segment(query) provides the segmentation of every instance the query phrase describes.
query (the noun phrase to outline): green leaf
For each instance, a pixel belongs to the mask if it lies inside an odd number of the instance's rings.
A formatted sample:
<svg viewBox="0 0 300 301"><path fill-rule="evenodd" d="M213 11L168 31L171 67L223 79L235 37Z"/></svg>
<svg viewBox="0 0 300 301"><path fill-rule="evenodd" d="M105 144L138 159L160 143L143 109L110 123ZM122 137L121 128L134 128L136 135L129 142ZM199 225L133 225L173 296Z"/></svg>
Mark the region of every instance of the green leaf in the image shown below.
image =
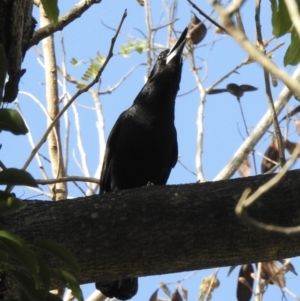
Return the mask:
<svg viewBox="0 0 300 301"><path fill-rule="evenodd" d="M0 250L0 273L1 271L1 264L3 264L7 262L8 258L8 254L4 251Z"/></svg>
<svg viewBox="0 0 300 301"><path fill-rule="evenodd" d="M62 261L66 266L72 270L77 273L80 273L80 268L77 260L74 256L64 245L51 240L47 240L39 242L38 242L33 245L49 253Z"/></svg>
<svg viewBox="0 0 300 301"><path fill-rule="evenodd" d="M83 76L82 75L82 80L87 81L89 81L91 77L95 78L97 74L100 67L100 65L94 60L93 60Z"/></svg>
<svg viewBox="0 0 300 301"><path fill-rule="evenodd" d="M21 247L25 246L25 243L21 238L14 234L8 231L4 230L0 230L0 239L2 239L3 238L8 240L16 244Z"/></svg>
<svg viewBox="0 0 300 301"><path fill-rule="evenodd" d="M79 89L82 89L86 87L86 85L81 83L79 83L75 86Z"/></svg>
<svg viewBox="0 0 300 301"><path fill-rule="evenodd" d="M16 259L30 272L35 279L37 279L38 275L39 266L38 265L36 256L34 252L27 247L25 243L21 238L10 232L5 230L0 230L0 249Z"/></svg>
<svg viewBox="0 0 300 301"><path fill-rule="evenodd" d="M39 265L38 277L42 284L43 284L43 287L47 292L48 290L49 292L51 279L50 268L44 260L39 256L37 256L38 265Z"/></svg>
<svg viewBox="0 0 300 301"><path fill-rule="evenodd" d="M4 199L0 198L0 215L6 215L11 213L25 208L26 207L26 203L12 196L11 196L6 199Z"/></svg>
<svg viewBox="0 0 300 301"><path fill-rule="evenodd" d="M70 289L71 289L73 294L78 301L84 301L81 289L78 283L74 277L69 273L66 271L58 269L51 269L52 275L63 283Z"/></svg>
<svg viewBox="0 0 300 301"><path fill-rule="evenodd" d="M16 135L21 135L27 134L28 130L24 122L22 117L16 110L10 109L0 109L0 130L8 131Z"/></svg>
<svg viewBox="0 0 300 301"><path fill-rule="evenodd" d="M288 48L285 54L284 59L284 65L297 65L300 61L300 39L294 27L291 33L291 43Z"/></svg>
<svg viewBox="0 0 300 301"><path fill-rule="evenodd" d="M0 42L0 97L2 97L4 87L5 83L6 76L8 64L8 60L7 59L5 50L2 44Z"/></svg>
<svg viewBox="0 0 300 301"><path fill-rule="evenodd" d="M39 301L43 300L46 292L45 290L39 289L37 290L35 286L35 282L29 277L25 274L19 271L9 269L10 273L18 284L21 289L27 296L31 301Z"/></svg>
<svg viewBox="0 0 300 301"><path fill-rule="evenodd" d="M287 33L290 29L292 25L292 21L291 20L284 0L271 0L271 4L272 16L271 21L272 19L273 33L277 38Z"/></svg>
<svg viewBox="0 0 300 301"><path fill-rule="evenodd" d="M70 62L72 65L77 66L81 64L83 62L81 61L77 61L77 59L73 58L72 58Z"/></svg>
<svg viewBox="0 0 300 301"><path fill-rule="evenodd" d="M104 61L105 63L105 58L103 57L99 51L97 51L96 60L99 64L98 69L99 69L102 64L103 66Z"/></svg>
<svg viewBox="0 0 300 301"><path fill-rule="evenodd" d="M57 3L57 0L41 0L43 7L49 19L53 21L56 24L58 21L59 11Z"/></svg>
<svg viewBox="0 0 300 301"><path fill-rule="evenodd" d="M9 168L4 170L0 171L0 184L11 185L22 185L34 187L38 187L37 183L35 180L27 171L14 168Z"/></svg>

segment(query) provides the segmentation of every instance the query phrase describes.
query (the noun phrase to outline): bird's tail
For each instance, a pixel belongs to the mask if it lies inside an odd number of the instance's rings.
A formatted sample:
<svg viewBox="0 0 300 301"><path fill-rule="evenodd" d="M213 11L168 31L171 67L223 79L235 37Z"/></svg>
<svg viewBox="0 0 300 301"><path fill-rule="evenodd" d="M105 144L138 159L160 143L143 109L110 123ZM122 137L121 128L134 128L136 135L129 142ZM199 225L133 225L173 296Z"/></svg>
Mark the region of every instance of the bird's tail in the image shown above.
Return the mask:
<svg viewBox="0 0 300 301"><path fill-rule="evenodd" d="M101 291L104 295L110 298L114 297L120 300L127 300L131 298L137 293L138 287L138 279L136 278L128 278L126 279L117 280L110 282L96 282L95 285L97 289Z"/></svg>

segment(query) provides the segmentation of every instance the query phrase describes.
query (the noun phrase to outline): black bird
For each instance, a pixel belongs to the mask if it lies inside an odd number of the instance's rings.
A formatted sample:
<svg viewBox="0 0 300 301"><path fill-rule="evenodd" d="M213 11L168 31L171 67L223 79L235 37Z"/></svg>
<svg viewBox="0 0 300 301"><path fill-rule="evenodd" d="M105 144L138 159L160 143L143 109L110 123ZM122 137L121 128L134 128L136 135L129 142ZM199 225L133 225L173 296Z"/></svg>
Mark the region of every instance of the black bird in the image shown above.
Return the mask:
<svg viewBox="0 0 300 301"><path fill-rule="evenodd" d="M181 78L182 62L181 56L185 45L187 30L186 28L172 49L161 52L151 72L147 82L134 100L133 105L119 116L108 138L100 181L100 193L118 190L130 189L145 186L149 184L160 185L165 185L168 179L171 170L177 162L178 156L177 135L174 122L175 99L178 91ZM97 282L96 286L105 296L122 300L130 299L136 294L138 287L138 278L128 278L107 282Z"/></svg>

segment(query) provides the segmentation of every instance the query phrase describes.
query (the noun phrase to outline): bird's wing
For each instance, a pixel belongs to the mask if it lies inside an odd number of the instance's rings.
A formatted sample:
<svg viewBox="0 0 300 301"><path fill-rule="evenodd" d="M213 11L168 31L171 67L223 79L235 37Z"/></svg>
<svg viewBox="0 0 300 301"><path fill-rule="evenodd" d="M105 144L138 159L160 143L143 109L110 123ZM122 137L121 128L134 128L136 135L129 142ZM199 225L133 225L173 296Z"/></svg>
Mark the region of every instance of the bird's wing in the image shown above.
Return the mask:
<svg viewBox="0 0 300 301"><path fill-rule="evenodd" d="M119 117L116 122L111 131L107 141L104 159L103 162L100 180L100 193L111 191L111 169L112 159L116 150L118 143L119 136L123 120L124 120L124 111Z"/></svg>

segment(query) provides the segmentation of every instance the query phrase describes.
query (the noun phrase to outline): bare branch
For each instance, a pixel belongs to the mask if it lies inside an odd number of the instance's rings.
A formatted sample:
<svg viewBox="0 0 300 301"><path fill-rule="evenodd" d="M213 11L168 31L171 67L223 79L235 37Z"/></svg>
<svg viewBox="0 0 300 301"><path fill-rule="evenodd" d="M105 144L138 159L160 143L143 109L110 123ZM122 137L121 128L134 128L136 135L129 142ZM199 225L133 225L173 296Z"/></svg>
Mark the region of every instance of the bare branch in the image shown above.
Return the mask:
<svg viewBox="0 0 300 301"><path fill-rule="evenodd" d="M36 180L38 184L43 185L61 183L72 182L76 181L79 182L88 182L92 183L99 184L99 179L89 177L71 176L66 176L68 177L64 177L53 179L38 179Z"/></svg>
<svg viewBox="0 0 300 301"><path fill-rule="evenodd" d="M57 79L56 61L56 57L54 47L54 39L52 35L51 35L44 39L42 45L43 50L45 69L46 91L47 110L51 120L47 120L50 125L52 121L59 112L59 103ZM52 173L54 177L64 177L66 173L63 162L62 153L62 147L60 133L60 124L59 120L58 120L49 134L48 139L48 149L50 157ZM59 183L58 185L54 185L52 189L53 195L52 199L57 200L66 199L67 195L67 187L64 182L63 184ZM44 10L42 4L40 7L40 18L41 24L47 26L50 22Z"/></svg>
<svg viewBox="0 0 300 301"><path fill-rule="evenodd" d="M249 154L256 144L261 138L272 123L271 115L269 109L250 135L239 148L231 160L216 177L215 180L228 179L233 175L236 170L236 166L240 166L243 161ZM291 91L286 87L284 87L281 92L277 100L275 101L274 105L277 115L282 110L292 95ZM294 79L300 78L300 65L295 71L293 75Z"/></svg>
<svg viewBox="0 0 300 301"><path fill-rule="evenodd" d="M22 168L22 169L26 169L35 155L39 149L43 144L46 141L47 137L56 123L69 107L79 96L85 92L87 92L94 84L98 82L106 66L113 55L113 48L117 37L120 31L122 25L127 15L127 11L125 10L116 33L112 39L108 55L104 63L99 70L96 77L95 78L92 82L83 88L78 90L75 94L68 102L65 106L54 119L39 142L35 148L31 153L29 157L26 161Z"/></svg>
<svg viewBox="0 0 300 301"><path fill-rule="evenodd" d="M251 192L251 188L247 188L243 193L236 207L235 211L237 216L244 222L248 224L267 231L272 231L287 234L296 233L300 233L300 226L285 227L263 223L249 216L246 210L248 208L264 194L269 191L277 184L278 184L298 157L300 152L300 144L298 144L293 152L292 156L286 163L283 167L281 171L272 178L266 183L258 188L250 197L248 197Z"/></svg>
<svg viewBox="0 0 300 301"><path fill-rule="evenodd" d="M243 47L250 57L267 69L270 73L274 75L282 81L292 92L295 96L300 98L300 89L299 82L295 79L290 77L288 73L281 69L272 61L257 49L252 44L241 31L238 30L234 25L231 19L231 15L234 11L237 8L232 6L226 10L216 1L211 1L220 16L223 20L223 24L225 24L226 29L229 34L235 39L237 43L239 43L241 47Z"/></svg>
<svg viewBox="0 0 300 301"><path fill-rule="evenodd" d="M73 9L61 17L59 19L57 23L57 24L52 23L43 27L35 32L32 38L29 43L28 48L32 47L33 45L37 45L40 41L49 36L55 32L61 30L76 19L81 17L82 14L90 8L93 4L97 4L101 2L103 0L82 0L76 5L75 5Z"/></svg>
<svg viewBox="0 0 300 301"><path fill-rule="evenodd" d="M278 144L279 158L280 163L281 167L283 167L285 163L284 147L283 145L282 136L277 117L276 111L275 111L273 99L271 89L270 81L270 77L268 72L264 66L263 70L265 82L266 94L269 105L270 110L274 127ZM261 0L256 0L255 11L255 20L256 26L257 40L259 47L260 51L266 56L266 52L263 40L261 29L260 16L260 12Z"/></svg>

